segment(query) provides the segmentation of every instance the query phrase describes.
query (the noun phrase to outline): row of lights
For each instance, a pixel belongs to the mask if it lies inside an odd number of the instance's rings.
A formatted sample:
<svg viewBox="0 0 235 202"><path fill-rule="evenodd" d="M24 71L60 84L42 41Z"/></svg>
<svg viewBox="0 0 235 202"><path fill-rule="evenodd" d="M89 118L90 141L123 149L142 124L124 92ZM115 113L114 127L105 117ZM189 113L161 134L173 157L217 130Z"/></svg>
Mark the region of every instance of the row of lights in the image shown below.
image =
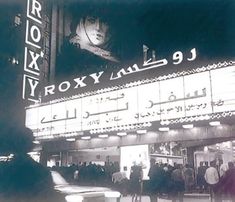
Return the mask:
<svg viewBox="0 0 235 202"><path fill-rule="evenodd" d="M143 134L147 133L147 130L137 130L137 132L136 130L137 134ZM107 138L110 136L107 134L101 134L97 136L100 138ZM118 132L117 135L121 137L124 136L128 135L127 134L126 132ZM91 138L91 136L82 136L81 139L84 140L90 140ZM73 138L67 138L66 141L74 141L77 139Z"/></svg>
<svg viewBox="0 0 235 202"><path fill-rule="evenodd" d="M194 127L194 125L192 124L186 124L181 126L185 129L190 129ZM210 124L208 125L213 126L219 126L220 124L220 122L218 121L213 121L208 123ZM170 130L170 128L168 127L160 127L158 130L162 132L166 132ZM147 132L147 130L141 129L142 130L137 130L136 133L139 134L146 134ZM117 135L121 137L124 136L128 135L127 134L126 132L118 132ZM100 138L108 138L109 135L107 134L101 134L97 136ZM84 140L90 140L91 138L91 136L82 136L81 139ZM74 141L77 139L75 138L67 138L66 141ZM37 141L34 141L35 144L39 144L39 141L35 140Z"/></svg>
<svg viewBox="0 0 235 202"><path fill-rule="evenodd" d="M191 129L195 126L192 124L186 124L181 126L185 129ZM213 126L219 126L221 123L218 121L213 121L208 123L210 124L208 125ZM161 127L160 126L159 131L164 132L166 132L170 130L170 128L168 127Z"/></svg>
<svg viewBox="0 0 235 202"><path fill-rule="evenodd" d="M145 123L132 124L116 126L105 128L91 129L90 132L92 134L102 133L107 132L111 132L119 130L134 130L145 127L151 127L152 125L152 123L150 122L143 122Z"/></svg>

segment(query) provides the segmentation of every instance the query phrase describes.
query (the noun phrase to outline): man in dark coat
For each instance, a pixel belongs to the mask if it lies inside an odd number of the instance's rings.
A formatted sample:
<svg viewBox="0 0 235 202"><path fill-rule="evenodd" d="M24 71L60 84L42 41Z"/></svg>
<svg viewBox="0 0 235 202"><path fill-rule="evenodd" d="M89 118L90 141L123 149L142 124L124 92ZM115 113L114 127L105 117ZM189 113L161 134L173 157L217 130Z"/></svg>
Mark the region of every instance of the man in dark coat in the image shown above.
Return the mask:
<svg viewBox="0 0 235 202"><path fill-rule="evenodd" d="M229 169L227 170L225 174L220 180L216 188L216 192L220 192L218 193L221 194L228 195L232 200L232 202L235 202L235 167L233 162L229 162L228 165Z"/></svg>

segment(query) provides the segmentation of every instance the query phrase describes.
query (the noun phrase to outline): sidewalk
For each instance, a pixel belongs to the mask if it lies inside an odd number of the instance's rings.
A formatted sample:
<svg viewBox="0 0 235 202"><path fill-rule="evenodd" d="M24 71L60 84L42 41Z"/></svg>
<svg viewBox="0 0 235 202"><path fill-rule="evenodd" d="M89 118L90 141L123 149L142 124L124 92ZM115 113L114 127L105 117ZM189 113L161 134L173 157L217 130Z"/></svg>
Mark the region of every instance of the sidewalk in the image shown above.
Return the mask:
<svg viewBox="0 0 235 202"><path fill-rule="evenodd" d="M184 194L184 202L210 202L209 194L204 194L194 193L190 194L186 193L188 194ZM126 196L121 198L120 202L131 202L132 200L131 196ZM150 200L149 196L142 196L141 201L142 202L150 202ZM170 202L173 200L161 198L158 198L158 202Z"/></svg>

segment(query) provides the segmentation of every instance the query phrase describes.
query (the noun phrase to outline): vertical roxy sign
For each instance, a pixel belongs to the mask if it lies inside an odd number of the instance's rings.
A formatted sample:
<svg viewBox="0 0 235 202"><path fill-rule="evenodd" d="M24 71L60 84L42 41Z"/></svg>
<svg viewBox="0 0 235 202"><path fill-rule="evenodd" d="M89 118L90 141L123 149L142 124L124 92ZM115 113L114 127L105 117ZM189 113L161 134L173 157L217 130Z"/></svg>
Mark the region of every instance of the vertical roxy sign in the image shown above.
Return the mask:
<svg viewBox="0 0 235 202"><path fill-rule="evenodd" d="M34 102L38 100L39 89L40 77L40 64L42 64L43 55L42 46L42 38L43 31L42 24L42 1L38 0L27 0L27 6L26 29L25 39L24 60L24 64L23 83L23 87L22 98L26 100L34 101Z"/></svg>

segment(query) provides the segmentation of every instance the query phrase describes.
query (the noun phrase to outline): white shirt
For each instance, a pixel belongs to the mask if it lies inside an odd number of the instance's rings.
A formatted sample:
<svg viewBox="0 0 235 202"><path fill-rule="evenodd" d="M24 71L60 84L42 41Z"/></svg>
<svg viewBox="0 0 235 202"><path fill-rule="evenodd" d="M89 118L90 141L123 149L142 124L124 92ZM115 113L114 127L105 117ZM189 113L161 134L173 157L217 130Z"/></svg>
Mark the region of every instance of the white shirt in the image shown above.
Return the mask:
<svg viewBox="0 0 235 202"><path fill-rule="evenodd" d="M226 164L222 164L220 167L220 177L222 177L228 169L228 165Z"/></svg>
<svg viewBox="0 0 235 202"><path fill-rule="evenodd" d="M117 173L113 173L112 176L112 180L114 183L119 182L123 181L122 180L127 178L126 173L124 172L115 172Z"/></svg>
<svg viewBox="0 0 235 202"><path fill-rule="evenodd" d="M218 171L217 172L216 168L212 167L211 167L207 168L207 169L204 176L207 183L212 185L215 184L219 182L219 178Z"/></svg>

